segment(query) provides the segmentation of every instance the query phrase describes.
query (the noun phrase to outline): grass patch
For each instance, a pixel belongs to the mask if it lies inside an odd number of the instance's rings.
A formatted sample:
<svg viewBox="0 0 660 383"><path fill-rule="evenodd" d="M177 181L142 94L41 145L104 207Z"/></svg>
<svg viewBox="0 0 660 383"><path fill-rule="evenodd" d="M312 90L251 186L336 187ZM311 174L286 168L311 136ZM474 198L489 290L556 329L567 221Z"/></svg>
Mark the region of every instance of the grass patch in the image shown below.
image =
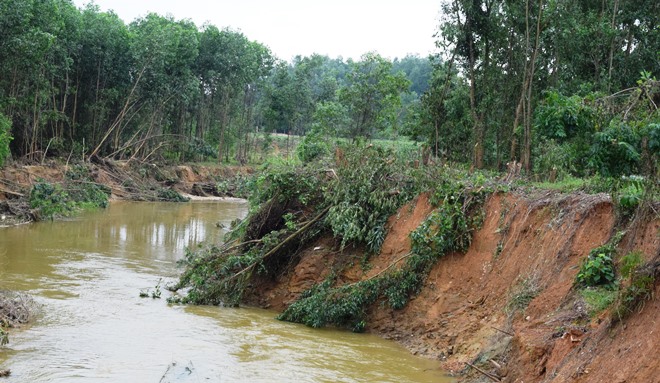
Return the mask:
<svg viewBox="0 0 660 383"><path fill-rule="evenodd" d="M619 292L615 289L599 287L591 287L580 290L580 294L586 303L588 312L591 318L597 315L611 306L615 301Z"/></svg>

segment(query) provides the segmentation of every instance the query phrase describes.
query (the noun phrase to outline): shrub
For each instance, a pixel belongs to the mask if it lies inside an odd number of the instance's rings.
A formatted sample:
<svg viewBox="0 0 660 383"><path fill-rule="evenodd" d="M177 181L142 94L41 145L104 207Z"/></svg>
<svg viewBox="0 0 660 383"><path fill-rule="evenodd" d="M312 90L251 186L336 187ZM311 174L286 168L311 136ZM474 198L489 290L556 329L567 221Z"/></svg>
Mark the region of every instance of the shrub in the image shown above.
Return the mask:
<svg viewBox="0 0 660 383"><path fill-rule="evenodd" d="M30 192L29 199L30 208L38 210L41 217L52 219L56 216L65 216L71 213L74 209L74 204L67 192L59 185L55 185L44 182L36 182L33 186Z"/></svg>
<svg viewBox="0 0 660 383"><path fill-rule="evenodd" d="M613 288L616 281L614 264L613 259L616 253L616 246L622 237L624 232L619 232L606 244L596 248L592 249L582 265L579 272L576 277L576 281L579 285L587 287L601 286Z"/></svg>
<svg viewBox="0 0 660 383"><path fill-rule="evenodd" d="M596 133L594 136L589 163L589 166L604 176L616 177L624 175L629 175L637 172L641 157L639 149L641 139L639 135L633 128L626 124L616 122L612 122L604 131Z"/></svg>
<svg viewBox="0 0 660 383"><path fill-rule="evenodd" d="M616 299L618 292L609 288L597 287L591 287L580 290L580 293L586 304L590 316L594 316L611 306Z"/></svg>
<svg viewBox="0 0 660 383"><path fill-rule="evenodd" d="M307 163L315 160L321 157L328 155L330 151L329 145L324 141L320 134L311 133L306 135L299 145L297 146L296 151L299 158L303 163Z"/></svg>
<svg viewBox="0 0 660 383"><path fill-rule="evenodd" d="M592 251L583 264L577 276L577 282L582 285L587 286L612 285L615 281L614 264L611 256L608 252Z"/></svg>
<svg viewBox="0 0 660 383"><path fill-rule="evenodd" d="M108 204L108 198L110 194L110 188L91 181L88 168L81 166L71 168L66 174L66 181L62 184L53 184L45 182L42 180L34 184L29 195L29 206L37 211L39 217L51 219L58 216L67 216L79 209L105 208Z"/></svg>
<svg viewBox="0 0 660 383"><path fill-rule="evenodd" d="M619 210L624 216L628 216L632 215L642 200L645 191L644 182L644 178L632 176L630 177L622 177L617 186L613 194Z"/></svg>

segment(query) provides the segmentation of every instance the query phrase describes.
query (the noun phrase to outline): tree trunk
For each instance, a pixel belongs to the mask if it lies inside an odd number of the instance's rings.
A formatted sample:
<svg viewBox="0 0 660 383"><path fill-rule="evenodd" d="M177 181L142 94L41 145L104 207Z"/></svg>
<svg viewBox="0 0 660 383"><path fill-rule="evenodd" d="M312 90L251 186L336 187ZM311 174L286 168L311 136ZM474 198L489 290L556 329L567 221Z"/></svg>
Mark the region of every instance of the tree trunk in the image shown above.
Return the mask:
<svg viewBox="0 0 660 383"><path fill-rule="evenodd" d="M541 22L543 11L543 0L539 0L538 5L539 9L538 12L536 30L535 45L530 65L526 111L527 115L525 121L525 134L524 149L522 161L523 166L528 174L530 173L532 165L531 160L531 153L532 139L531 135L532 113L532 107L531 103L532 99L533 80L536 67L536 62L538 54L540 42Z"/></svg>

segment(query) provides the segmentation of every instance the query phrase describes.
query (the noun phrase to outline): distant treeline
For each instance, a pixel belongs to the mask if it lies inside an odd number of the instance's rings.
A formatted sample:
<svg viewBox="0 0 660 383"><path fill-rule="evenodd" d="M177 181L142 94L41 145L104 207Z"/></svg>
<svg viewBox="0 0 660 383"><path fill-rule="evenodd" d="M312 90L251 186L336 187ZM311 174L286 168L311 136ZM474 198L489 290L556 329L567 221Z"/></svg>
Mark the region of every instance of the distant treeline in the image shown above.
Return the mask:
<svg viewBox="0 0 660 383"><path fill-rule="evenodd" d="M249 133L260 131L303 134L309 129L317 104L336 99L341 91L345 113L356 122L352 134L370 135L376 126L381 127L393 121L379 112L374 117L368 108L385 109L395 117L400 92L407 91L409 82L404 75L394 75L393 63L374 54L365 55L365 63L319 56L297 58L290 64L277 60L265 45L250 40L240 32L205 25L200 28L190 21L150 14L127 25L113 12L101 12L95 4L78 10L69 0L3 0L0 5L0 113L7 117L2 125L11 124L11 151L14 157L41 158L46 155L66 156L70 154L141 158L156 156L172 159L202 159L211 157L224 160L245 159L250 144ZM432 68L426 59L412 57L395 63L402 68L418 74L414 84L420 94L427 86ZM362 96L371 98L367 105L358 105ZM366 72L362 78L360 72L374 71L378 78ZM365 84L369 89L356 89Z"/></svg>
<svg viewBox="0 0 660 383"><path fill-rule="evenodd" d="M475 167L503 169L508 161L519 161L527 172L558 175L625 174L653 171L660 147L659 84L654 75L660 74L660 3L653 0L553 1L445 0L437 35L438 54L427 59L414 56L391 60L369 52L356 61L317 55L281 61L264 45L250 40L238 31L150 14L127 25L115 14L91 5L79 10L68 0L1 0L0 7L0 161L7 157L7 142L14 158L40 159L49 156L136 158L142 159L248 161L257 144L257 133L282 133L308 136L307 142L331 144L336 137L357 140L409 136L442 161L469 163Z"/></svg>

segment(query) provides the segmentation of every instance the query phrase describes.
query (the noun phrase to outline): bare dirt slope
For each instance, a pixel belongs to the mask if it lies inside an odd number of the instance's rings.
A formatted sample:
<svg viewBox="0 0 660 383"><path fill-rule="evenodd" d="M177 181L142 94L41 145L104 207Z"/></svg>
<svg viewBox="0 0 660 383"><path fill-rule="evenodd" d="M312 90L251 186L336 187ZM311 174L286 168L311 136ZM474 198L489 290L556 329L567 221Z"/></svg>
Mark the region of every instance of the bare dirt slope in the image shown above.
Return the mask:
<svg viewBox="0 0 660 383"><path fill-rule="evenodd" d="M393 310L377 303L370 310L368 330L404 344L413 352L438 360L444 369L469 381L546 382L660 382L660 363L657 358L660 345L659 303L655 299L647 302L641 310L622 323L614 324L608 311L592 318L573 284L580 266L590 250L607 242L616 231L614 210L608 195L562 195L548 192L528 197L510 194L492 195L485 204L485 219L466 254L450 254L439 260L431 272L421 293L402 310ZM298 261L279 279L263 285L251 299L254 303L282 310L308 288L324 279L331 270L343 270L341 281L347 283L367 278L400 261L410 250L409 233L417 227L432 210L424 194L389 219L389 232L380 254L366 261L360 249L349 249L340 253L332 239L323 238L302 253ZM619 253L624 254L634 249L642 250L646 261L660 260L660 220L656 215L630 229L620 246ZM479 366L494 377L490 378L467 367L467 363ZM530 304L516 309L516 303L526 297Z"/></svg>

